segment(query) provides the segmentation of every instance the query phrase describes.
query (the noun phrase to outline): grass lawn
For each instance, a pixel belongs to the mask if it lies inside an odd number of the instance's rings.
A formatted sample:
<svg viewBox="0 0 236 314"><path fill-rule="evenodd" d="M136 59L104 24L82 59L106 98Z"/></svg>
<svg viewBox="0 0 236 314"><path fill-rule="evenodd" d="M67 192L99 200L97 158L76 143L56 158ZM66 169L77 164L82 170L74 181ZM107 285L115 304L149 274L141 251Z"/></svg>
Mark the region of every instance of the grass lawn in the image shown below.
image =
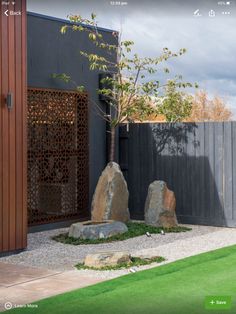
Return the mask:
<svg viewBox="0 0 236 314"><path fill-rule="evenodd" d="M14 313L61 314L59 313L78 314L127 314L145 314L190 314L213 313L221 314L224 313L236 313L236 245L233 246L202 254L148 270L128 275L92 286L60 295L37 302L39 308L35 309L20 309L14 310ZM232 296L233 305L231 310L204 310L204 297L210 295L219 295Z"/></svg>
<svg viewBox="0 0 236 314"><path fill-rule="evenodd" d="M161 233L162 229L163 230L167 233L176 233L189 231L192 229L191 228L180 226L169 228L165 228L146 225L144 223L128 222L130 223L126 223L126 224L128 228L128 232L110 237L108 238L104 238L92 240L88 239L76 239L68 236L68 233L61 234L53 237L51 238L59 242L66 244L80 245L83 244L92 244L107 243L117 241L121 241L146 234L147 231L151 234L156 234Z"/></svg>

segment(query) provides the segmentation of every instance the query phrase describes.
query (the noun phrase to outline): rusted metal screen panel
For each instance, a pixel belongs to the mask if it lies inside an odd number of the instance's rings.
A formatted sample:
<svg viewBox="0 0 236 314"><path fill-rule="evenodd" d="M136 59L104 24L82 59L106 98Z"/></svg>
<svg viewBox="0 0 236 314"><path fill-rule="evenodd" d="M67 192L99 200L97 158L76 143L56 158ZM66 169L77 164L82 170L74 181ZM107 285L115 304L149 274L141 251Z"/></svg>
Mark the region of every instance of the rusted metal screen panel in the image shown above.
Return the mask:
<svg viewBox="0 0 236 314"><path fill-rule="evenodd" d="M28 88L28 154L28 223L31 225L49 223L77 218L84 218L88 216L88 191L89 187L88 156L88 120L87 95L84 93L80 93L69 91Z"/></svg>
<svg viewBox="0 0 236 314"><path fill-rule="evenodd" d="M26 247L27 231L26 191L27 189L26 182L26 118L25 114L26 110L26 103L25 99L26 95L26 2L23 0L15 3L15 7L10 1L8 5L0 5L0 78L1 76L0 85L1 102L0 111L0 252L10 251ZM12 109L7 108L6 99L8 93L12 94ZM21 15L8 15L4 14L5 10L12 11L21 11Z"/></svg>

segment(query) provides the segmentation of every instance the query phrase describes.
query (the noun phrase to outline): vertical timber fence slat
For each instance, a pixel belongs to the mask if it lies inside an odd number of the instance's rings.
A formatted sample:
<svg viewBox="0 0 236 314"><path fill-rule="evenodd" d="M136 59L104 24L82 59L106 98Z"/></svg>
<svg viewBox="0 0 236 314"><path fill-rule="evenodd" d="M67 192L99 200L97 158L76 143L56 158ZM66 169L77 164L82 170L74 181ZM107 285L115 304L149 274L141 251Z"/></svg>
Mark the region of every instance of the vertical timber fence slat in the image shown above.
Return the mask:
<svg viewBox="0 0 236 314"><path fill-rule="evenodd" d="M124 124L120 128L120 164L128 183L130 194L129 206L132 219L144 219L144 206L149 184L155 180L164 180L170 189L175 192L177 203L176 209L179 222L186 223L236 227L236 122L227 122L181 123L172 124L164 123L156 123L130 124L128 130Z"/></svg>

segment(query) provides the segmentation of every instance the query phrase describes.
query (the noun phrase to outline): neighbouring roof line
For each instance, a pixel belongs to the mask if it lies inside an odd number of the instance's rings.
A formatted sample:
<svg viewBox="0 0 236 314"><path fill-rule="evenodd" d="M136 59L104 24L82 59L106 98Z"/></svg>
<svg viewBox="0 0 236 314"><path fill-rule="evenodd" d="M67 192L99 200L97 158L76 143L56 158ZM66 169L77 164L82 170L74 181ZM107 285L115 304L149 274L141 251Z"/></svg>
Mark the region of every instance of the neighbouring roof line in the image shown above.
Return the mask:
<svg viewBox="0 0 236 314"><path fill-rule="evenodd" d="M27 11L27 15L33 16L49 20L56 21L63 23L70 24L80 24L78 23L73 23L68 20L60 18L50 16L46 15L33 12ZM101 27L97 27L98 30L106 32L117 32L117 31ZM84 25L88 28L92 28L92 26L84 24L82 25Z"/></svg>

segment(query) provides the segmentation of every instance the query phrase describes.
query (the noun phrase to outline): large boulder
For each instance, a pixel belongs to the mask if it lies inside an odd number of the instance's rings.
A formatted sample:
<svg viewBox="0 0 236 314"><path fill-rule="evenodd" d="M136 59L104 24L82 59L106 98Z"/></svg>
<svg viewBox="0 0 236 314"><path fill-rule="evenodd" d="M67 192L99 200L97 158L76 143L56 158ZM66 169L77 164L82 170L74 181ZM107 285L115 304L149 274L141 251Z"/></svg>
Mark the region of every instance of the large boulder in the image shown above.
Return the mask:
<svg viewBox="0 0 236 314"><path fill-rule="evenodd" d="M111 161L106 167L102 173L99 179L93 198L92 202L91 215L93 221L115 220L118 221L127 222L130 218L128 206L128 201L129 193L127 188L127 184L122 173L118 164Z"/></svg>
<svg viewBox="0 0 236 314"><path fill-rule="evenodd" d="M108 238L112 236L124 233L128 231L127 227L124 223L116 221L105 221L102 223L98 223L91 221L87 221L85 222L81 222L72 224L70 227L69 232L69 236L74 238L81 239L95 239Z"/></svg>
<svg viewBox="0 0 236 314"><path fill-rule="evenodd" d="M89 267L100 268L108 266L113 266L118 265L122 263L127 263L131 261L130 259L130 255L126 252L118 251L110 251L108 252L103 252L92 254L88 254L85 259L84 261L84 265Z"/></svg>
<svg viewBox="0 0 236 314"><path fill-rule="evenodd" d="M155 226L159 226L167 228L174 227L178 225L175 211L176 205L176 201L175 197L174 192L168 189L166 183L163 181L155 181L150 184L148 189L148 193L145 204L145 220L146 224Z"/></svg>

